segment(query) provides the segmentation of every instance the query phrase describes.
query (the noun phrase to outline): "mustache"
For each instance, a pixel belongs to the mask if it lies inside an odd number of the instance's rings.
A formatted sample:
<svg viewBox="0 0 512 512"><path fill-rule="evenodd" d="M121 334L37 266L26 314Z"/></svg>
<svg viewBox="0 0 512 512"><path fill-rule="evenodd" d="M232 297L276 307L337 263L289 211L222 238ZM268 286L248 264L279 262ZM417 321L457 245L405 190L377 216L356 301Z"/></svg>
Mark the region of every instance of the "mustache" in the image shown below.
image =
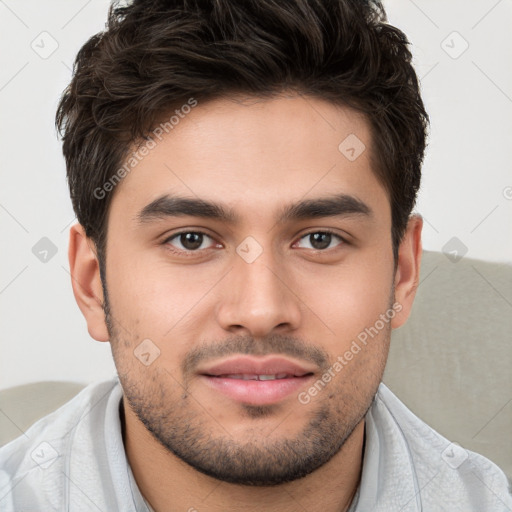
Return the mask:
<svg viewBox="0 0 512 512"><path fill-rule="evenodd" d="M327 352L320 348L296 338L274 334L270 336L256 340L250 336L234 336L226 339L221 342L202 343L188 352L181 365L183 374L188 375L194 372L197 365L211 359L215 359L233 355L245 355L262 356L276 354L288 356L314 363L322 370L329 368L329 356Z"/></svg>

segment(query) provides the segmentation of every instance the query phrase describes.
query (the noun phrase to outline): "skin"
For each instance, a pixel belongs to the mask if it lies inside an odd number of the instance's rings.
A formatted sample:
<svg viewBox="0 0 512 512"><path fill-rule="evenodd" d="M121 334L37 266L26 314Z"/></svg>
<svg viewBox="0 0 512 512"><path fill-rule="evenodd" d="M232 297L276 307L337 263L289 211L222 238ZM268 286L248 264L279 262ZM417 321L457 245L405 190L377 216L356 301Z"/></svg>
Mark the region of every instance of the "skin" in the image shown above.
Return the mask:
<svg viewBox="0 0 512 512"><path fill-rule="evenodd" d="M347 510L359 482L362 465L365 414L381 380L389 347L391 329L401 326L408 317L418 283L421 249L421 217L412 215L400 246L396 269L392 251L389 196L372 171L370 160L371 139L367 121L358 113L318 99L284 95L270 99L221 99L196 106L118 185L109 211L106 266L106 284L110 308L108 327L102 306L104 298L94 244L79 225L71 227L69 255L75 297L86 319L90 336L99 341L109 341L124 392L126 454L141 492L156 511L200 510L333 511ZM358 335L376 322L396 301L401 309L306 405L299 402L295 392L273 405L257 408L233 400L206 386L196 372L201 364L221 361L226 355L206 358L191 368L182 366L193 351L206 346L230 354L273 354L280 350L284 356L314 368L314 382L349 348ZM164 193L204 199L230 207L240 218L236 224L190 216L164 217L141 223L137 213ZM347 193L368 205L372 215L349 215L278 222L279 211L292 202L329 196L335 193ZM356 134L367 148L355 161L350 161L337 148L349 134ZM181 231L206 233L199 251L186 258L183 238L168 238ZM150 339L161 353L149 366L140 363L133 351L145 339ZM264 251L249 264L235 250L248 235L254 238ZM284 446L292 446L314 466L306 476L278 484L297 467L297 457ZM330 228L346 242L333 236L327 248L315 250L310 235ZM238 475L249 469L248 484L227 482L221 468L227 464L229 474ZM177 455L165 446L174 439L182 453ZM274 486L256 480L264 474L274 478ZM236 456L232 460L223 451L227 444ZM213 455L225 458L217 469ZM310 354L323 354L324 360L314 360ZM311 441L317 436L322 440L320 448ZM206 475L199 466L211 464Z"/></svg>

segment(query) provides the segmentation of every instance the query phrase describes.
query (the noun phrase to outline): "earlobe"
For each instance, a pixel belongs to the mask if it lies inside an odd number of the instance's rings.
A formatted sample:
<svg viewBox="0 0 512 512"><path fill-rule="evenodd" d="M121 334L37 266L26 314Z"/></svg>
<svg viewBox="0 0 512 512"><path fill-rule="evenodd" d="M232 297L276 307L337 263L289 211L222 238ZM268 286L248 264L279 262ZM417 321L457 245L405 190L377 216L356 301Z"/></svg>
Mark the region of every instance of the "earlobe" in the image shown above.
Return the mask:
<svg viewBox="0 0 512 512"><path fill-rule="evenodd" d="M94 243L87 237L83 228L79 223L71 227L68 254L74 296L80 309L86 320L89 334L97 341L109 341L109 335L105 320L103 308L103 293L98 260L94 248Z"/></svg>
<svg viewBox="0 0 512 512"><path fill-rule="evenodd" d="M394 301L401 305L401 310L393 319L391 324L393 329L402 326L406 321L409 316L419 282L419 277L422 251L421 236L423 221L420 215L413 215L410 218L403 238L399 246L397 267L395 275L395 294Z"/></svg>

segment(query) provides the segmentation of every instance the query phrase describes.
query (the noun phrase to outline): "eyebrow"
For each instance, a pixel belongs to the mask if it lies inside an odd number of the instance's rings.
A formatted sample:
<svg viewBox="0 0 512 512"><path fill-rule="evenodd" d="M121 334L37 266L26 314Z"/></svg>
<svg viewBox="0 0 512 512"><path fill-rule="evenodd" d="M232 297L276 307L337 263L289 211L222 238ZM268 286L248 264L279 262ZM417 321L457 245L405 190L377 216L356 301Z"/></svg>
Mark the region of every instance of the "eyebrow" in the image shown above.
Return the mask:
<svg viewBox="0 0 512 512"><path fill-rule="evenodd" d="M201 199L187 198L174 195L163 195L153 201L142 209L135 218L142 224L169 217L190 216L216 220L231 224L239 223L240 219L233 209L224 205ZM284 206L278 215L278 222L282 223L297 220L303 220L326 217L359 216L371 217L373 213L370 207L365 203L353 196L345 194L339 194L319 198L303 200Z"/></svg>

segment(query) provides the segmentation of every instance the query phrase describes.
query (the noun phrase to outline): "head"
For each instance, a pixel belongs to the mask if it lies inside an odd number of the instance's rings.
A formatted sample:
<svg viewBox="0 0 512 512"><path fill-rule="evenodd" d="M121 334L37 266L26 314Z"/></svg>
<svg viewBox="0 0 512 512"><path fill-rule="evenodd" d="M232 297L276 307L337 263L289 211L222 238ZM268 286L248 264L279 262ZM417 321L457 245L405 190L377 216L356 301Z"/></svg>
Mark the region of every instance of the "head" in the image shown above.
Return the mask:
<svg viewBox="0 0 512 512"><path fill-rule="evenodd" d="M95 339L109 342L130 411L170 453L200 471L222 480L251 485L272 485L300 478L331 460L364 417L382 377L392 329L407 320L417 283L421 220L411 215L419 185L428 117L423 106L405 35L388 24L380 2L352 0L143 1L110 8L107 30L92 37L78 53L71 83L60 101L56 120L62 134L71 196L79 224L71 229L70 260L75 296ZM291 392L261 400L261 394L226 391L238 366L243 374L242 354L265 373L292 364L297 375L287 375ZM227 363L229 380L217 373Z"/></svg>

